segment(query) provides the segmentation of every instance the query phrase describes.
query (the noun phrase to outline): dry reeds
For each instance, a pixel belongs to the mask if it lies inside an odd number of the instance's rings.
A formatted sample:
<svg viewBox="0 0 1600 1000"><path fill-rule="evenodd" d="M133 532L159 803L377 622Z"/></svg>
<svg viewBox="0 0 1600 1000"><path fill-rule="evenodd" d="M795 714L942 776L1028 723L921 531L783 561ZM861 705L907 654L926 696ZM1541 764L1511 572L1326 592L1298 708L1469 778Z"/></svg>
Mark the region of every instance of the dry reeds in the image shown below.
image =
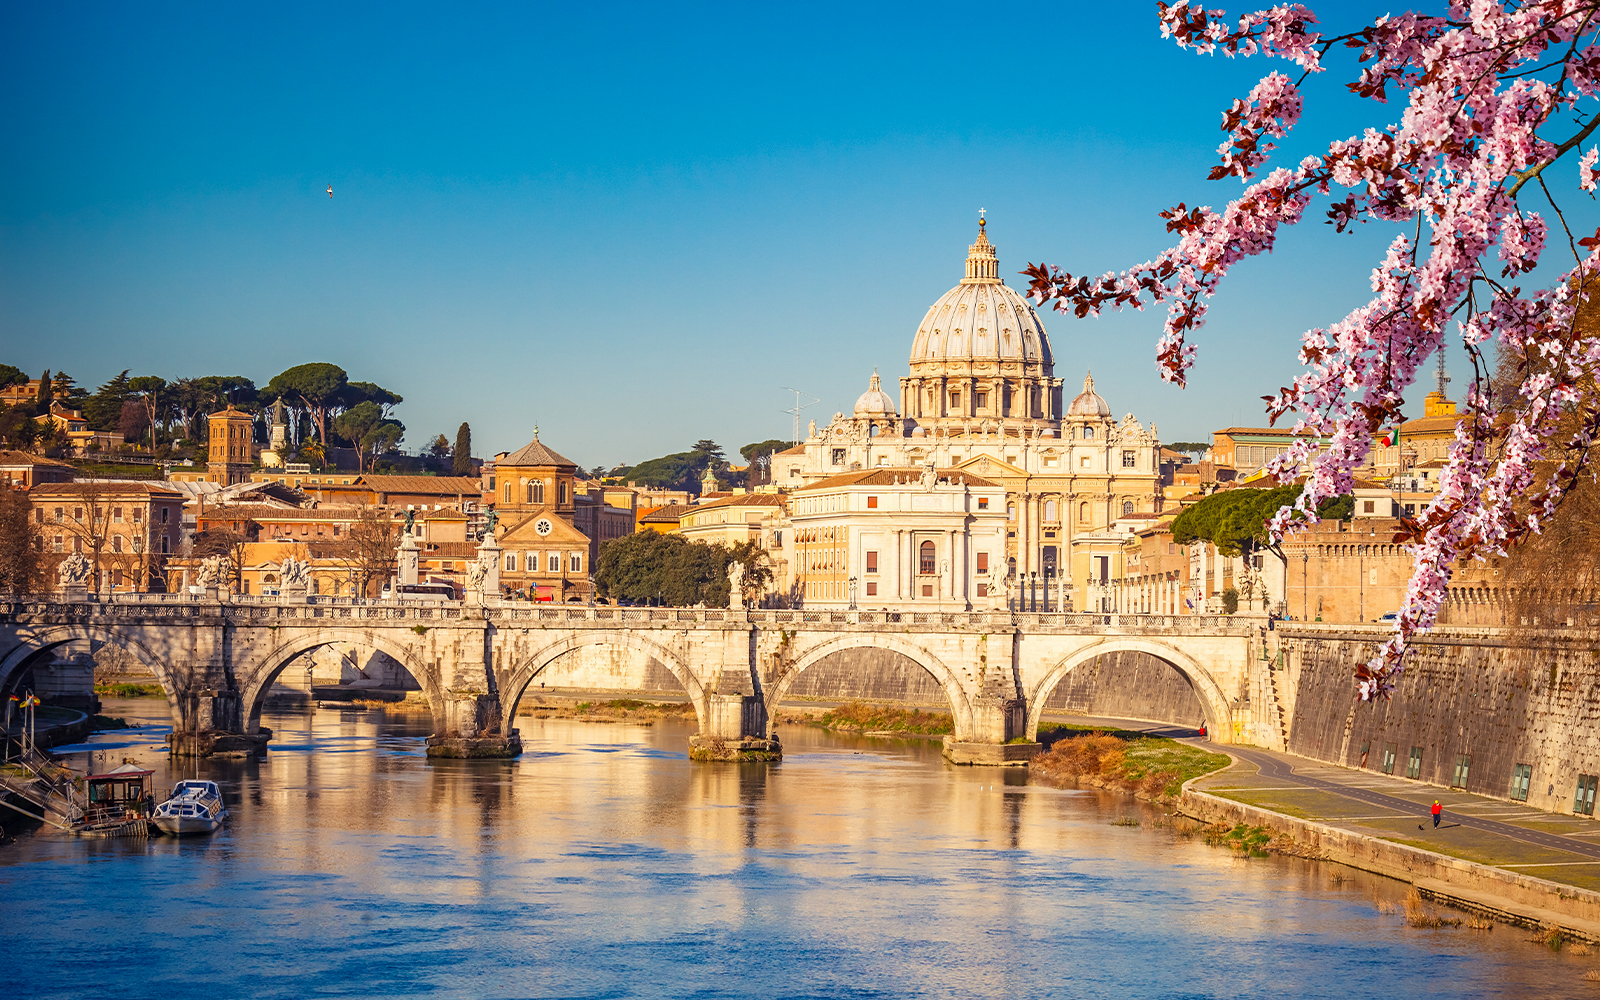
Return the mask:
<svg viewBox="0 0 1600 1000"><path fill-rule="evenodd" d="M1386 901L1378 901L1375 905L1378 913L1382 915L1391 915L1396 912L1396 908L1393 903Z"/></svg>
<svg viewBox="0 0 1600 1000"><path fill-rule="evenodd" d="M1600 971L1592 970L1584 973L1581 978L1587 982L1600 983Z"/></svg>
<svg viewBox="0 0 1600 1000"><path fill-rule="evenodd" d="M1419 890L1413 887L1408 893L1404 900L1405 919L1408 926L1420 928L1436 928L1462 926L1463 920L1459 918L1442 917L1425 906L1423 899Z"/></svg>
<svg viewBox="0 0 1600 1000"><path fill-rule="evenodd" d="M1475 916L1468 919L1465 925L1466 929L1485 931L1493 931L1495 924L1486 918L1479 916Z"/></svg>

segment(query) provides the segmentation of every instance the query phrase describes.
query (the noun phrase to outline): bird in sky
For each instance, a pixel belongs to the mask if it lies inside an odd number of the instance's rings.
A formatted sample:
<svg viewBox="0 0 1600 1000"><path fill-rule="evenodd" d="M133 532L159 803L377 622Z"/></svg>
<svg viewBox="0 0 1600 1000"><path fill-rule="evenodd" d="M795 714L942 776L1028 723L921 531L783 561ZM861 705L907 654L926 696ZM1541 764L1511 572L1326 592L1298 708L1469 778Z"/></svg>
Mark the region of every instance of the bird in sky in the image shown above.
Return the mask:
<svg viewBox="0 0 1600 1000"><path fill-rule="evenodd" d="M330 199L333 197L333 189L331 185L327 189L327 193Z"/></svg>

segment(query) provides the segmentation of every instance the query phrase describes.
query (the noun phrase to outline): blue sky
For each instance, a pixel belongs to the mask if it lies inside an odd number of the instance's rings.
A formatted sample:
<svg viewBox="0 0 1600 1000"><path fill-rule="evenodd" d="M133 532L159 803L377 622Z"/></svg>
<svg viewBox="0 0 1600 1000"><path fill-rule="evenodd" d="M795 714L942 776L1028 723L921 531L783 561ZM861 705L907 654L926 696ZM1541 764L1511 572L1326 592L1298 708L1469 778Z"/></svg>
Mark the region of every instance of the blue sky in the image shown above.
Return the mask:
<svg viewBox="0 0 1600 1000"><path fill-rule="evenodd" d="M927 306L958 280L981 206L1011 285L1029 260L1095 273L1143 261L1167 245L1159 211L1179 201L1222 205L1238 182L1207 182L1222 110L1270 65L1190 55L1159 39L1152 3L1077 5L412 5L136 5L26 4L0 3L0 135L0 360L29 370L62 369L92 387L124 368L166 376L243 373L261 384L291 364L325 360L401 393L409 447L469 420L480 455L522 445L533 433L585 466L640 461L710 436L728 448L790 433L788 385L822 398L807 418L849 409L875 365L889 382L905 374L911 339ZM1046 314L1059 375L1074 387L1088 367L1115 411L1158 423L1163 440L1201 439L1217 427L1262 421L1259 398L1292 378L1298 335L1366 300L1368 271L1393 233L1373 227L1343 238L1311 222L1286 235L1274 256L1241 266L1215 305L1190 388L1177 391L1155 377L1156 310L1082 321ZM1341 95L1347 61L1314 87L1293 153L1387 120L1381 108ZM1384 12L1384 4L1312 5L1335 25Z"/></svg>

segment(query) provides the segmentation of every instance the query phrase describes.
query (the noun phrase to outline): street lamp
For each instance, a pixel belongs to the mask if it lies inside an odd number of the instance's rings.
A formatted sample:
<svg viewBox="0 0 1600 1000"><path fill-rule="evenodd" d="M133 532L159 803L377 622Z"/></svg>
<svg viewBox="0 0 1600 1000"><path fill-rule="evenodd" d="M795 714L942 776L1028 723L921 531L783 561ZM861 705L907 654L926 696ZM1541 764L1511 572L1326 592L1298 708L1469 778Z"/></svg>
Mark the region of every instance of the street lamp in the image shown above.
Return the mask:
<svg viewBox="0 0 1600 1000"><path fill-rule="evenodd" d="M1302 621L1309 621L1308 612L1308 570L1309 550L1302 550L1302 559L1303 594L1302 609Z"/></svg>
<svg viewBox="0 0 1600 1000"><path fill-rule="evenodd" d="M1044 569L1044 609L1045 613L1050 613L1050 595L1052 584L1052 578L1055 574L1055 567L1047 564Z"/></svg>
<svg viewBox="0 0 1600 1000"><path fill-rule="evenodd" d="M853 611L857 609L857 578L851 575L848 579L849 605L849 610Z"/></svg>

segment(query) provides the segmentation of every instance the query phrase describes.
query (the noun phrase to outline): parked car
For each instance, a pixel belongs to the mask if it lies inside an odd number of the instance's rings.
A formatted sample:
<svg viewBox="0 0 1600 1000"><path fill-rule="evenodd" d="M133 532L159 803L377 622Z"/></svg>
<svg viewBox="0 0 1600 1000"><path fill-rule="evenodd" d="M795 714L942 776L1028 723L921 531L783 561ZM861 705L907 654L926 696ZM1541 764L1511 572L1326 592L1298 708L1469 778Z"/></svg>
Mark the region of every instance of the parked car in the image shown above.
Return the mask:
<svg viewBox="0 0 1600 1000"><path fill-rule="evenodd" d="M1392 611L1382 615L1374 621L1381 623L1393 623L1399 620L1399 612Z"/></svg>

